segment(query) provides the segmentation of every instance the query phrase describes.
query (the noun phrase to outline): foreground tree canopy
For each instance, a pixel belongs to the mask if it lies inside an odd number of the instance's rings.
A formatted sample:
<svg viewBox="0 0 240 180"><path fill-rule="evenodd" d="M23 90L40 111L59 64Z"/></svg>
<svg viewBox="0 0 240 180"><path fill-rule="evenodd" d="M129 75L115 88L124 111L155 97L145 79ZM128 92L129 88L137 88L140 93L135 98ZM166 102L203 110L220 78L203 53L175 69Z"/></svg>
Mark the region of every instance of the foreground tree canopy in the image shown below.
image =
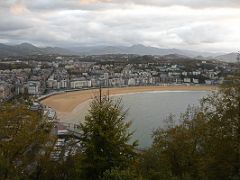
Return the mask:
<svg viewBox="0 0 240 180"><path fill-rule="evenodd" d="M234 77L236 78L229 79L225 85L219 91L201 100L201 108L189 108L185 114L183 115L179 125L175 126L170 124L167 129L157 129L152 136L154 141L152 146L143 156L141 167L143 175L147 178L152 179L236 179L240 179L240 81L239 77Z"/></svg>
<svg viewBox="0 0 240 180"><path fill-rule="evenodd" d="M52 140L53 140L50 135L51 125L45 122L41 117L41 113L28 110L27 106L22 104L21 105L17 104L5 104L0 107L0 177L4 179L11 179L26 178L37 172L39 167L44 159L44 158L48 158L47 153L49 150Z"/></svg>
<svg viewBox="0 0 240 180"><path fill-rule="evenodd" d="M83 149L83 153L82 170L86 179L96 179L102 176L105 171L110 170L115 168L126 169L130 164L134 162L135 156L134 148L137 146L136 142L130 144L129 142L133 132L129 132L129 127L132 123L126 121L125 118L126 113L122 111L121 105L121 101L116 101L110 100L106 97L102 98L98 98L94 99L92 103L89 111L89 115L86 115L85 122L81 124L81 128L82 132L80 141Z"/></svg>

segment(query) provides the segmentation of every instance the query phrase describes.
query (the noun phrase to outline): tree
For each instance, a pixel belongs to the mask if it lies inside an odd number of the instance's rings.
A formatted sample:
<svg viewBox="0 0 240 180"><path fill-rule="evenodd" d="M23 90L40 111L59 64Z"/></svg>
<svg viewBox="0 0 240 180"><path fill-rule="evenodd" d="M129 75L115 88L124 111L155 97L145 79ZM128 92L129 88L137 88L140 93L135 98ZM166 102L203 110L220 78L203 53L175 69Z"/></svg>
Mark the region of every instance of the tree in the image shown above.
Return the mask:
<svg viewBox="0 0 240 180"><path fill-rule="evenodd" d="M85 118L85 122L80 124L81 130L81 145L83 149L82 155L83 157L81 168L83 178L90 179L97 179L101 178L104 172L113 168L117 168L122 169L127 168L134 160L136 154L134 150L137 144L136 142L130 143L129 141L133 133L129 131L130 124L132 123L125 120L126 112L123 112L121 105L121 101L114 101L106 97L101 98L95 98L90 106L89 114Z"/></svg>
<svg viewBox="0 0 240 180"><path fill-rule="evenodd" d="M213 178L218 179L239 179L240 175L240 110L240 76L237 75L227 79L220 90L207 98L203 99L202 104L202 108L208 120L208 126L209 131L206 146L206 159L209 159L205 165L205 171L211 169L211 173L206 174L209 178L209 179Z"/></svg>
<svg viewBox="0 0 240 180"><path fill-rule="evenodd" d="M143 173L147 178L152 179L198 179L198 174L197 161L199 157L198 150L198 137L200 140L201 123L205 120L200 119L203 117L196 117L193 113L192 114L193 109L189 109L184 115L182 124L175 126L168 126L167 129L159 128L153 132L153 143L151 147L143 154L143 158L141 166ZM184 118L190 118L190 116L194 115L193 121L189 121Z"/></svg>
<svg viewBox="0 0 240 180"><path fill-rule="evenodd" d="M150 179L223 179L239 179L240 175L240 90L240 79L238 75L226 81L227 83L217 91L202 100L201 107L197 109L193 108L188 109L186 113L182 117L179 124L175 126L170 126L166 129L158 128L153 134L153 143L150 149L146 151L143 155L141 166L142 172L144 176Z"/></svg>
<svg viewBox="0 0 240 180"><path fill-rule="evenodd" d="M102 176L101 180L139 180L142 178L138 176L134 169L130 169L120 170L116 168L114 169L108 170L104 172L103 177Z"/></svg>
<svg viewBox="0 0 240 180"><path fill-rule="evenodd" d="M1 178L6 179L14 179L30 177L31 175L36 173L40 169L37 167L42 166L41 162L46 156L51 144L52 139L50 133L52 126L48 123L43 120L40 112L33 112L29 110L26 105L20 104L5 104L0 107L0 147L0 174Z"/></svg>

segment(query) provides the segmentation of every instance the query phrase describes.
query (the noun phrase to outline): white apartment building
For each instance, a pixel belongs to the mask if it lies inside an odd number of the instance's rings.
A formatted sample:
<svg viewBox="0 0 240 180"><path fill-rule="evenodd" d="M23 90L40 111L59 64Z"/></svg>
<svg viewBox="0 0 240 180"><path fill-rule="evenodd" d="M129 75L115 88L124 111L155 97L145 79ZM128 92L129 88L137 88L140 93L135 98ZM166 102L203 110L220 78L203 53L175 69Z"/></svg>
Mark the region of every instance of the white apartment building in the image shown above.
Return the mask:
<svg viewBox="0 0 240 180"><path fill-rule="evenodd" d="M184 83L191 83L191 78L184 78L183 82L184 80Z"/></svg>
<svg viewBox="0 0 240 180"><path fill-rule="evenodd" d="M75 89L76 88L91 87L91 81L89 80L72 80L70 83L70 88L71 88Z"/></svg>
<svg viewBox="0 0 240 180"><path fill-rule="evenodd" d="M192 79L194 84L199 84L199 79L196 79L194 78Z"/></svg>
<svg viewBox="0 0 240 180"><path fill-rule="evenodd" d="M0 99L4 99L11 95L11 91L9 86L6 84L0 84Z"/></svg>
<svg viewBox="0 0 240 180"><path fill-rule="evenodd" d="M28 89L28 94L32 95L36 95L40 94L40 82L38 81L28 81L28 87L27 85Z"/></svg>
<svg viewBox="0 0 240 180"><path fill-rule="evenodd" d="M130 78L128 81L128 86L135 86L136 84L136 80L134 78Z"/></svg>

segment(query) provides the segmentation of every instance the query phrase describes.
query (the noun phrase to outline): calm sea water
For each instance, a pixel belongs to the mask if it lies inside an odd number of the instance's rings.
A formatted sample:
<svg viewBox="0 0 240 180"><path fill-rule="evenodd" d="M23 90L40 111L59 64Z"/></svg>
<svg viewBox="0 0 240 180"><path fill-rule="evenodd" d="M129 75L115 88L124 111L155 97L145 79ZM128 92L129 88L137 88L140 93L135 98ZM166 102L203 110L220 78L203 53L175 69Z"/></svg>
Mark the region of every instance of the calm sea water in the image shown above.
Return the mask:
<svg viewBox="0 0 240 180"><path fill-rule="evenodd" d="M176 119L187 109L188 105L192 105L199 106L199 100L203 97L210 93L209 92L203 91L160 91L158 92L150 92L133 94L129 94L117 96L117 98L122 98L122 100L124 107L129 109L128 112L127 118L133 122L131 129L135 131L133 139L137 139L139 143L139 148L146 148L150 146L152 142L152 138L151 137L153 130L159 127L164 127L166 119L171 113L175 115Z"/></svg>

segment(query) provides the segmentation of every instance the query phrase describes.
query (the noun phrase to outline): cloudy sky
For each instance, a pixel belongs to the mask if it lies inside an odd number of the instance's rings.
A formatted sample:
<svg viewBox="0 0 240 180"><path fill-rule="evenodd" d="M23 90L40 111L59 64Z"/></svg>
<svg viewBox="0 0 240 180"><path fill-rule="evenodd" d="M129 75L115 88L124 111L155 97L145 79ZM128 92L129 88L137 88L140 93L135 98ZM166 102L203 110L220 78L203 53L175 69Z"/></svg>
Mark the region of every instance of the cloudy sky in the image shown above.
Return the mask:
<svg viewBox="0 0 240 180"><path fill-rule="evenodd" d="M127 45L140 44L164 48L176 48L205 51L218 52L227 52L238 51L240 48L240 0L0 0L0 43L17 44L15 43L29 42L41 46L59 46L64 47L81 46L104 45Z"/></svg>

